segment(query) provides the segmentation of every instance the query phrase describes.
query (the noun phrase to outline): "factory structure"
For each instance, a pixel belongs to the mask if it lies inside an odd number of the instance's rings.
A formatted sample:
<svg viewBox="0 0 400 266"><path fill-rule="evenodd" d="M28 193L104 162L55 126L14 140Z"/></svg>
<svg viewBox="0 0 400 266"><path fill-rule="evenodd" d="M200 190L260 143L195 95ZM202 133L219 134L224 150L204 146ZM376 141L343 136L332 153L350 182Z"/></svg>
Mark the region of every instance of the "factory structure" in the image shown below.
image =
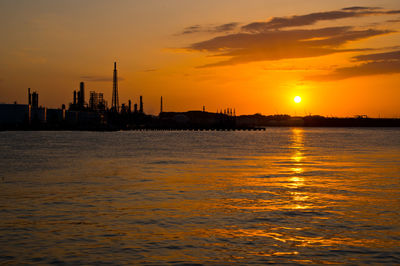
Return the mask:
<svg viewBox="0 0 400 266"><path fill-rule="evenodd" d="M108 108L108 103L104 98L104 94L100 92L92 91L89 92L89 100L87 103L85 100L85 82L80 82L79 91L73 91L73 100L69 106L69 111L88 111L104 113L106 112L113 113L139 113L143 114L143 99L140 95L140 104L139 102L140 109L137 108L138 104L135 103L132 111L132 101L129 99L128 104L122 103L124 104L119 105L118 89L118 85L117 66L115 61L114 63L113 79L112 94L112 101L111 106L112 107Z"/></svg>
<svg viewBox="0 0 400 266"><path fill-rule="evenodd" d="M74 90L72 94L72 100L67 108L63 103L62 108L56 109L47 108L39 105L39 93L28 88L28 99L27 104L0 104L0 129L91 129L95 130L100 129L116 129L126 127L130 125L134 126L145 123L151 116L144 114L143 101L143 97L140 95L140 102L133 105L131 100L126 104L119 105L118 90L117 64L114 62L112 97L111 107L109 108L102 92L90 91L88 101L87 101L84 82L80 82L78 90Z"/></svg>
<svg viewBox="0 0 400 266"><path fill-rule="evenodd" d="M130 98L127 103L120 104L118 92L118 81L117 64L114 62L112 85L112 99L110 108L102 92L89 91L89 99L86 98L86 90L84 82L80 82L78 90L74 90L72 94L72 100L67 107L64 103L60 109L53 109L44 107L39 104L39 93L28 88L28 100L27 104L0 104L0 130L10 129L71 130L107 130L161 128L169 129L180 128L233 128L236 115L234 109L229 108L212 113L206 112L204 105L202 111L193 111L181 113L173 112L164 112L163 107L163 97L160 98L160 111L159 116L146 115L144 111L143 97L139 95L139 102L134 104Z"/></svg>
<svg viewBox="0 0 400 266"><path fill-rule="evenodd" d="M207 112L205 106L200 111L174 112L166 112L164 106L164 98L160 96L160 111L158 116L148 115L144 112L143 96L138 96L139 102L133 103L130 98L127 103L120 104L118 90L118 80L117 65L114 61L112 85L112 99L110 108L102 92L89 91L89 100L86 96L85 82L80 82L78 90L74 90L72 94L72 100L67 107L64 103L59 109L46 108L39 103L39 93L28 88L28 95L27 104L0 104L0 130L94 130L98 131L105 130L213 130L265 130L265 126L270 126L341 127L355 126L360 127L382 127L387 126L400 127L400 119L392 118L369 118L365 116L358 116L351 118L341 118L316 116L294 117L287 115L275 115L265 116L260 114L236 116L235 108L220 109L215 112Z"/></svg>

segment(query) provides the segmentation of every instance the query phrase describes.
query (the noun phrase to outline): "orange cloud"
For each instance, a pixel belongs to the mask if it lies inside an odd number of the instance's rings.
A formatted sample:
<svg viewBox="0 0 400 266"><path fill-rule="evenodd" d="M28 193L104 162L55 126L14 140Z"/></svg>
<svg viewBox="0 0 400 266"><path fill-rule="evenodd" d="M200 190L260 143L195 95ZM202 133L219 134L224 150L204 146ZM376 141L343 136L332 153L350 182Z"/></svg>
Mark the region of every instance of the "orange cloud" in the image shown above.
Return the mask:
<svg viewBox="0 0 400 266"><path fill-rule="evenodd" d="M362 64L357 65L349 67L335 69L334 71L326 75L322 75L309 77L309 79L321 81L325 81L345 79L354 77L384 74L393 74L400 73L400 51L392 51L394 52L378 53L356 56L351 59L357 62L362 62Z"/></svg>
<svg viewBox="0 0 400 266"><path fill-rule="evenodd" d="M265 22L254 22L244 26L242 28L243 31L252 32L262 32L270 30L274 30L289 27L295 27L299 26L312 25L319 21L330 20L334 20L346 18L367 16L374 15L385 15L400 14L400 10L381 10L380 8L372 7L349 7L341 10L333 11L322 12L312 13L304 15L285 17L275 17Z"/></svg>
<svg viewBox="0 0 400 266"><path fill-rule="evenodd" d="M314 57L326 55L341 52L356 51L347 49L340 49L340 46L348 42L362 39L374 36L390 33L392 31L370 29L358 31L354 30L350 27L332 27L330 28L298 30L278 31L270 31L254 34L244 33L232 34L218 37L191 45L189 49L200 51L212 52L216 56L226 56L231 58L227 60L202 66L202 67L219 66L247 63L255 61L276 60L282 59Z"/></svg>
<svg viewBox="0 0 400 266"><path fill-rule="evenodd" d="M354 27L350 26L336 27L330 27L314 29L282 29L284 28L311 25L319 21L335 20L345 18L358 17L376 15L388 15L399 14L400 10L386 10L376 7L362 7L357 6L344 8L340 10L314 13L303 15L299 15L288 17L275 17L265 22L254 22L241 27L238 32L222 35L211 39L191 44L186 50L191 51L207 52L214 57L227 57L228 59L217 62L204 65L199 67L205 67L222 66L248 63L256 61L278 60L282 59L315 57L327 55L335 53L371 50L367 48L361 49L346 49L342 46L351 41L357 41L371 37L382 35L395 32L394 31L375 28L363 30L358 30ZM191 33L204 31L201 25L197 25L186 28L184 32ZM228 23L220 26L221 32L237 27L237 23Z"/></svg>
<svg viewBox="0 0 400 266"><path fill-rule="evenodd" d="M223 25L211 26L207 26L195 25L187 27L183 30L181 34L183 35L188 34L205 32L208 33L222 33L229 32L235 29L236 29L239 24L240 23L234 22L230 22L232 23L221 24Z"/></svg>

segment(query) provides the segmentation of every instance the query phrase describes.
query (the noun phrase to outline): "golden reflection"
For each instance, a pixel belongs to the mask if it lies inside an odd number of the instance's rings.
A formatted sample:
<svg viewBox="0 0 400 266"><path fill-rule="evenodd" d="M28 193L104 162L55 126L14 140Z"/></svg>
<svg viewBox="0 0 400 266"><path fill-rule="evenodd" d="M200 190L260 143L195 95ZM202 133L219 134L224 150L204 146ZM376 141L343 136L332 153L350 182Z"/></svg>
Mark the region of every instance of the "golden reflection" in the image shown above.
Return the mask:
<svg viewBox="0 0 400 266"><path fill-rule="evenodd" d="M288 243L294 247L303 247L312 246L329 247L343 245L347 244L351 241L353 243L357 245L363 246L368 245L376 245L378 240L372 239L357 239L346 237L332 237L328 238L321 236L312 236L300 235L293 232L293 231L297 231L297 228L290 228L289 227L290 231L284 231L285 227L276 227L268 230L264 229L238 229L234 228L226 229L215 229L211 231L202 231L201 234L204 235L211 235L225 238L230 237L262 237L276 241L282 243ZM266 255L277 255L277 252L272 252L270 253L263 253ZM296 251L287 251L290 252L298 252Z"/></svg>
<svg viewBox="0 0 400 266"><path fill-rule="evenodd" d="M292 128L292 137L291 135L292 144L291 148L296 149L302 149L304 146L304 139L303 141L304 135L304 130L300 128Z"/></svg>
<svg viewBox="0 0 400 266"><path fill-rule="evenodd" d="M289 169L296 175L289 178L289 183L288 187L293 189L297 189L303 187L305 181L303 177L297 175L304 173L303 165L303 161L305 158L303 153L304 145L304 130L299 128L293 128L291 137L292 143L290 147L294 152L290 158L294 166ZM292 197L292 201L290 205L290 209L298 210L299 209L307 209L311 207L305 202L310 198L307 194L303 192L290 192Z"/></svg>
<svg viewBox="0 0 400 266"><path fill-rule="evenodd" d="M310 197L308 196L303 193L297 192L293 192L292 195L293 195L293 199L297 201L304 201L308 199Z"/></svg>
<svg viewBox="0 0 400 266"><path fill-rule="evenodd" d="M296 162L300 162L304 159L303 155L300 151L296 151L295 153L291 158L292 160Z"/></svg>
<svg viewBox="0 0 400 266"><path fill-rule="evenodd" d="M294 176L289 178L289 183L288 187L291 188L299 188L303 186L304 186L304 178L298 176Z"/></svg>
<svg viewBox="0 0 400 266"><path fill-rule="evenodd" d="M299 174L303 172L303 169L300 167L295 167L290 169L297 174Z"/></svg>
<svg viewBox="0 0 400 266"><path fill-rule="evenodd" d="M292 135L291 137L292 143L290 147L293 151L293 153L290 158L293 163L294 167L291 167L290 170L296 174L300 174L303 173L303 164L302 162L305 158L303 153L304 145L304 130L299 128L293 128L292 131ZM292 186L298 187L302 185L304 181L304 179L300 177L292 177L291 180Z"/></svg>
<svg viewBox="0 0 400 266"><path fill-rule="evenodd" d="M295 251L291 252L274 252L270 253L262 252L249 252L249 255L263 256L266 257L281 256L294 255L299 255L299 252Z"/></svg>

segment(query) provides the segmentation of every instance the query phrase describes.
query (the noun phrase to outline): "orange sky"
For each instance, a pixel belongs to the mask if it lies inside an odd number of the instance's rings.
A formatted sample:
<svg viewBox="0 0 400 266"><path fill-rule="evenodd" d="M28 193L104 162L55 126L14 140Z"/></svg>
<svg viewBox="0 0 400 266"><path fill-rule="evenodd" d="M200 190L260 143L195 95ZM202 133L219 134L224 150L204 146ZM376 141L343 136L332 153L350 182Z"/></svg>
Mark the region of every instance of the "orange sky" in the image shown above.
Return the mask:
<svg viewBox="0 0 400 266"><path fill-rule="evenodd" d="M39 92L39 103L48 107L58 107L71 102L73 90L78 89L80 81L85 81L87 101L91 90L104 93L110 105L111 101L113 61L117 61L120 78L119 87L120 104L132 99L136 103L139 95L143 95L145 112L155 114L159 113L159 98L163 95L165 111L200 110L204 104L210 112L229 107L236 109L237 114L284 114L297 115L316 114L328 116L349 116L364 114L374 117L400 117L400 35L397 31L400 27L400 4L399 0L365 1L338 0L334 1L256 0L193 1L189 0L107 1L88 0L54 1L47 0L27 1L2 0L0 4L0 31L2 38L0 45L0 103L27 103L27 87ZM302 102L296 105L292 99L297 95L302 96Z"/></svg>

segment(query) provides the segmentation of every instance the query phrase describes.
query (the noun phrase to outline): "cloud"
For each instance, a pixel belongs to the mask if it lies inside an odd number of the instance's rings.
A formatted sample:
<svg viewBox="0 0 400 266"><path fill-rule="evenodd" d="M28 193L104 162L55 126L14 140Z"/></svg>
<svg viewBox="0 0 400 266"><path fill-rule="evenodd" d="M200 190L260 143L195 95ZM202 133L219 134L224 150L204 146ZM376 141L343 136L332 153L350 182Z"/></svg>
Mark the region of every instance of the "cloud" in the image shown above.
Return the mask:
<svg viewBox="0 0 400 266"><path fill-rule="evenodd" d="M361 55L353 57L354 61L399 61L400 59L400 51L392 51L394 52L377 53L373 54Z"/></svg>
<svg viewBox="0 0 400 266"><path fill-rule="evenodd" d="M309 77L309 79L321 81L340 80L354 77L374 75L385 74L393 74L400 73L400 51L392 51L394 52L377 53L373 54L361 55L353 57L353 61L358 62L362 62L361 64L349 67L339 68L336 69L332 72L326 75L322 75Z"/></svg>
<svg viewBox="0 0 400 266"><path fill-rule="evenodd" d="M215 56L224 56L231 57L227 60L202 66L204 67L230 65L245 63L254 61L275 60L294 58L301 58L321 56L341 52L356 51L352 50L340 49L340 46L348 42L389 33L391 31L369 29L367 30L354 30L350 27L328 27L330 28L312 29L302 29L282 31L283 30L260 32L262 33L240 33L221 36L205 41L192 44L189 49L197 51L210 52Z"/></svg>
<svg viewBox="0 0 400 266"><path fill-rule="evenodd" d="M85 75L87 76L82 76L81 75L80 80L88 82L112 82L113 80L114 79L110 76L92 75ZM122 81L125 79L122 77L118 77L118 81Z"/></svg>
<svg viewBox="0 0 400 266"><path fill-rule="evenodd" d="M400 10L376 10L379 8L363 7L349 7L341 10L334 11L320 12L303 15L287 17L274 17L267 21L263 22L255 22L245 25L241 27L242 30L248 32L262 32L264 31L280 29L288 27L296 27L301 26L312 25L319 21L332 20L373 15L385 15L400 14Z"/></svg>
<svg viewBox="0 0 400 266"><path fill-rule="evenodd" d="M211 26L207 26L195 25L184 28L184 29L181 34L182 35L197 33L224 33L232 31L236 29L239 24L240 23L234 22L230 22L232 23L221 24L223 25Z"/></svg>
<svg viewBox="0 0 400 266"><path fill-rule="evenodd" d="M224 24L214 27L213 31L216 32L226 32L234 30L238 25L238 23L236 22L232 22L230 23Z"/></svg>
<svg viewBox="0 0 400 266"><path fill-rule="evenodd" d="M342 10L347 10L345 11L349 10L352 11L367 10L372 10L383 9L379 7L367 7L357 6L353 6L351 7L342 8Z"/></svg>
<svg viewBox="0 0 400 266"><path fill-rule="evenodd" d="M354 6L352 7L347 7L340 10L317 12L304 15L298 15L286 17L274 17L266 21L250 23L241 27L240 30L244 32L260 32L285 28L288 27L294 27L312 25L320 21L329 20L333 20L356 17L376 15L387 15L400 14L400 10L384 10L379 7L372 7ZM238 28L239 24L240 23L234 22L218 25L204 26L197 24L184 28L180 35L183 35L197 33L223 33L232 31Z"/></svg>
<svg viewBox="0 0 400 266"><path fill-rule="evenodd" d="M139 72L154 72L158 70L159 69L153 68L149 69L146 69Z"/></svg>
<svg viewBox="0 0 400 266"><path fill-rule="evenodd" d="M349 26L317 28L297 28L300 26L312 25L320 21L325 21L374 15L386 15L399 14L400 10L387 10L377 7L373 7L353 6L344 8L340 10L312 13L304 15L298 15L287 17L276 17L264 22L255 22L239 27L239 24L235 22L224 24L218 26L206 27L199 25L195 25L185 28L183 34L187 34L199 32L208 32L221 33L217 37L194 43L186 47L186 52L207 52L211 57L218 58L223 58L221 61L204 65L199 67L207 67L233 65L257 61L278 60L283 59L316 57L336 53L360 51L367 51L372 49L367 48L359 49L345 49L343 46L348 43L395 32L392 30L386 30L372 26L368 29L362 29Z"/></svg>
<svg viewBox="0 0 400 266"><path fill-rule="evenodd" d="M194 25L184 28L183 32L180 34L190 34L200 32L202 31L202 26L198 25Z"/></svg>
<svg viewBox="0 0 400 266"><path fill-rule="evenodd" d="M391 74L400 73L400 61L384 61L380 62L375 62L367 63L356 66L336 69L335 71L327 75L315 76L309 77L310 79L320 81L325 81L338 80L350 78L354 77L374 75L385 74Z"/></svg>
<svg viewBox="0 0 400 266"><path fill-rule="evenodd" d="M392 23L396 23L400 22L400 18L396 19L388 20L386 22Z"/></svg>
<svg viewBox="0 0 400 266"><path fill-rule="evenodd" d="M301 71L320 70L325 70L325 71L334 69L338 66L336 65L329 65L322 67L318 67L310 65L306 65L304 66L299 66L301 67L296 66L278 67L264 67L261 69L268 71Z"/></svg>

